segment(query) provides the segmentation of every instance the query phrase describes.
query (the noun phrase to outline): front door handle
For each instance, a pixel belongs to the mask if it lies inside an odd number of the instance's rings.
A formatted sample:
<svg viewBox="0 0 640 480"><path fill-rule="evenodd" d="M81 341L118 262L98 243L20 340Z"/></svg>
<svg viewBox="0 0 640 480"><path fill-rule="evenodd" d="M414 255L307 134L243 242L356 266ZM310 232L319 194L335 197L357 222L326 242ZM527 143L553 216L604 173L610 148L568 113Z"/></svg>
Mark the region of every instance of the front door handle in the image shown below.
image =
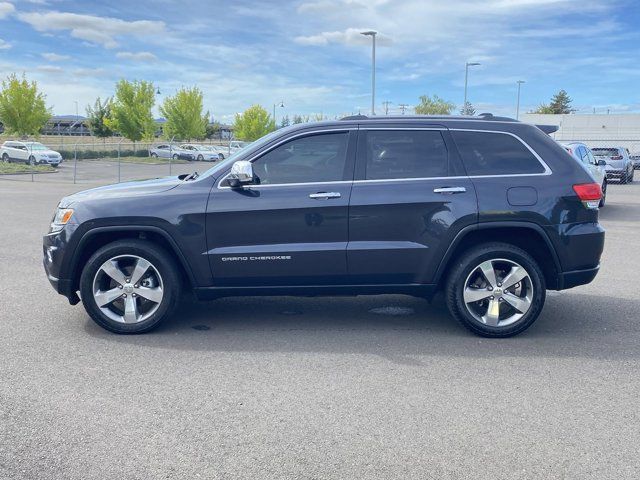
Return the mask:
<svg viewBox="0 0 640 480"><path fill-rule="evenodd" d="M341 196L342 195L338 192L319 192L317 193L311 194L310 193L309 198L316 199L321 199L340 198Z"/></svg>
<svg viewBox="0 0 640 480"><path fill-rule="evenodd" d="M463 193L467 192L465 187L441 187L439 188L435 188L433 191L434 193L449 194Z"/></svg>

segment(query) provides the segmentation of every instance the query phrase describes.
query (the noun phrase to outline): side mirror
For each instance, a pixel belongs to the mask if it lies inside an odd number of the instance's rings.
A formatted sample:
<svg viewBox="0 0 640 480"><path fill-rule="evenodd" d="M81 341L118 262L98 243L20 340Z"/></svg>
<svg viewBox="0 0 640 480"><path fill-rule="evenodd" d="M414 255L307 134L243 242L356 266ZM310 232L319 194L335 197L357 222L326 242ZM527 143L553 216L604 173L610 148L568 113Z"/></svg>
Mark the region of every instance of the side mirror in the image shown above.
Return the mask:
<svg viewBox="0 0 640 480"><path fill-rule="evenodd" d="M230 188L238 188L243 185L252 183L254 180L254 176L253 172L252 163L248 161L243 160L239 160L232 164L230 175L228 181Z"/></svg>
<svg viewBox="0 0 640 480"><path fill-rule="evenodd" d="M605 160L599 159L601 160L597 160L597 165L600 166L605 166L607 165Z"/></svg>

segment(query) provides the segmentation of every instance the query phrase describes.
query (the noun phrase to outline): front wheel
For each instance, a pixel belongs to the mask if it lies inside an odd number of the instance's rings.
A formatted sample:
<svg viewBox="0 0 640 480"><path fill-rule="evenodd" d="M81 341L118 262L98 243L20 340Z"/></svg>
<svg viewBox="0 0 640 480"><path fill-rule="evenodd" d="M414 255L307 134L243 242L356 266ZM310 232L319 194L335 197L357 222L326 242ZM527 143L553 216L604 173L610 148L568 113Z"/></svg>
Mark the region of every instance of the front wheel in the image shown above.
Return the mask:
<svg viewBox="0 0 640 480"><path fill-rule="evenodd" d="M197 160L200 161L204 161L204 158L202 154L200 154L197 156Z"/></svg>
<svg viewBox="0 0 640 480"><path fill-rule="evenodd" d="M177 154L173 154L172 158L174 159L172 160L177 160L179 159L179 155Z"/></svg>
<svg viewBox="0 0 640 480"><path fill-rule="evenodd" d="M520 333L528 328L539 316L543 308L546 296L545 279L536 261L525 251L510 244L490 243L473 248L456 260L448 277L446 288L447 305L452 315L468 329L479 335L487 337L509 337Z"/></svg>
<svg viewBox="0 0 640 480"><path fill-rule="evenodd" d="M154 152L150 154L151 158L158 158L158 154Z"/></svg>
<svg viewBox="0 0 640 480"><path fill-rule="evenodd" d="M29 165L34 166L36 165L36 161L34 156L30 156L28 159L28 161L26 163Z"/></svg>
<svg viewBox="0 0 640 480"><path fill-rule="evenodd" d="M9 163L10 161L9 157L7 153L4 153L2 156L2 161L6 163Z"/></svg>
<svg viewBox="0 0 640 480"><path fill-rule="evenodd" d="M84 267L81 275L80 284L81 297L86 311L97 324L110 331L122 334L144 333L154 328L172 312L179 298L180 286L180 278L175 262L165 250L149 242L135 239L115 241L103 247L93 254Z"/></svg>

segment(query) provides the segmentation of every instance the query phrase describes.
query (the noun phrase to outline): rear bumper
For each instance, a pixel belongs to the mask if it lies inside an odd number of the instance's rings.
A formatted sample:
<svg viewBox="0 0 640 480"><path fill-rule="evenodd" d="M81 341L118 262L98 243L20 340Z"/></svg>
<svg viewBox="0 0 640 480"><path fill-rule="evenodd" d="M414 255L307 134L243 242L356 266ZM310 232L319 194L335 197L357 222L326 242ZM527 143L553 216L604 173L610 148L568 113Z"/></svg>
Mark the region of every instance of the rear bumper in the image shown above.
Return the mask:
<svg viewBox="0 0 640 480"><path fill-rule="evenodd" d="M588 284L594 279L599 271L600 265L596 266L596 267L587 269L570 271L561 273L559 280L559 290L562 290L572 288L576 286Z"/></svg>

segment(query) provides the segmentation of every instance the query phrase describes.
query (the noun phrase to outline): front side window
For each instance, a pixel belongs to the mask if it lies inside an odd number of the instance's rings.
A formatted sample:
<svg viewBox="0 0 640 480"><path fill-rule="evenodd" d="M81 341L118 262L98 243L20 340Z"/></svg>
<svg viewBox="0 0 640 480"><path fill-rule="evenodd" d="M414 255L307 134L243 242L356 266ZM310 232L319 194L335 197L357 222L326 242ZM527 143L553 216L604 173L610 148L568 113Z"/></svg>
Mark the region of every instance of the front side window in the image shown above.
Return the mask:
<svg viewBox="0 0 640 480"><path fill-rule="evenodd" d="M276 147L253 162L253 168L257 183L266 185L271 184L280 184L326 182L343 180L346 161L348 138L348 132L317 134L295 139Z"/></svg>
<svg viewBox="0 0 640 480"><path fill-rule="evenodd" d="M534 174L545 173L545 168L531 151L517 138L508 134L493 132L459 131L451 131L452 135L465 165L468 175L472 176L499 175Z"/></svg>
<svg viewBox="0 0 640 480"><path fill-rule="evenodd" d="M367 132L366 151L366 163L365 178L369 180L443 177L448 175L448 152L442 134L436 130L384 130L376 131L372 130Z"/></svg>

